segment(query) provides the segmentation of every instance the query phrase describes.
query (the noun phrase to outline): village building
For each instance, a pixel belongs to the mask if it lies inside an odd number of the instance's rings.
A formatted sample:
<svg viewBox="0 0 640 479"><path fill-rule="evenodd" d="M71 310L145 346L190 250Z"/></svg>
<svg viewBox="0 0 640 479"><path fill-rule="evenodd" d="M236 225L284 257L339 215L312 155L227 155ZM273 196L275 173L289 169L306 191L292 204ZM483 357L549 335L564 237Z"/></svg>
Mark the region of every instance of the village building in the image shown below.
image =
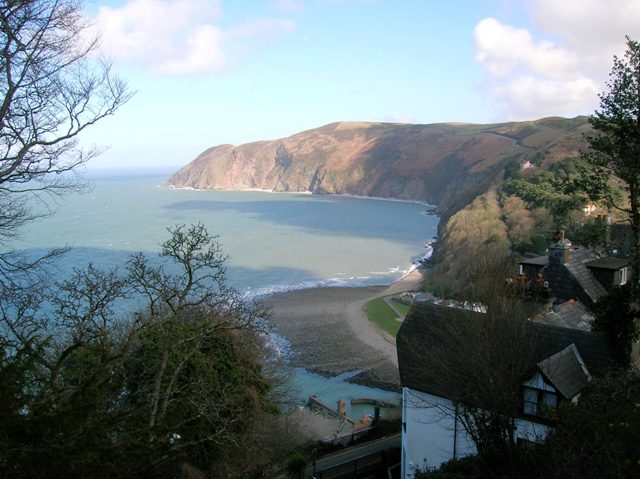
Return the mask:
<svg viewBox="0 0 640 479"><path fill-rule="evenodd" d="M418 469L431 469L439 467L443 462L476 453L475 445L467 433L460 418L460 412L466 405L456 402L458 393L447 379L446 358L441 361L426 362L424 352L436 342L445 342L446 323L456 322L458 328L483 320L484 313L455 308L449 308L431 303L417 303L409 313L397 337L398 358L403 395L402 446L402 478L411 478ZM594 377L603 374L609 366L609 350L605 339L601 334L532 321L527 324L527 330L535 342L528 369L521 379L520 390L522 405L519 413L514 419L514 442L536 442L545 438L549 431L548 408L556 408L564 401L574 401ZM459 355L459 351L442 348L442 354Z"/></svg>
<svg viewBox="0 0 640 479"><path fill-rule="evenodd" d="M593 378L604 375L612 365L612 355L604 335L591 331L594 316L591 308L615 287L623 285L630 280L629 261L622 258L600 256L590 249L572 245L570 241L561 236L549 249L547 255L523 259L515 286L526 289L527 297L538 307L526 323L526 333L535 344L528 360L528 366L519 383L521 407L513 419L513 442L538 442L545 439L552 425L547 411L558 407L563 401L577 401L580 394ZM463 426L460 412L466 405L455 399L460 397L447 377L447 355L457 355L459 351L444 347L438 349L441 357L425 354L425 348L446 344L447 324L456 324L456 328L472 327L473 322L482 321L486 313L442 306L430 302L414 303L397 336L398 361L403 392L402 455L402 478L411 478L417 470L438 468L445 461L476 453L475 445Z"/></svg>
<svg viewBox="0 0 640 479"><path fill-rule="evenodd" d="M562 303L572 299L580 301L590 309L598 300L606 295L614 287L624 285L630 279L629 261L623 258L611 257L602 258L591 249L572 245L569 240L563 238L550 246L547 255L523 259L520 263L519 282L532 291L536 291L543 287L551 290L556 298L557 302Z"/></svg>

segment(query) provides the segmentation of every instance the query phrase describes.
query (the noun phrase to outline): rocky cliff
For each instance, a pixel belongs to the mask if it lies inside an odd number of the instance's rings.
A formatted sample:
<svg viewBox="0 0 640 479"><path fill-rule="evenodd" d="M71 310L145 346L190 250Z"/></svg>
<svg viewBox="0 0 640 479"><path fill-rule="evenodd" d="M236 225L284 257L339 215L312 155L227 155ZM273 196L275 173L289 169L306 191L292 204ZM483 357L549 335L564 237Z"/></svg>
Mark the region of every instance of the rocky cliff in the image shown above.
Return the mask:
<svg viewBox="0 0 640 479"><path fill-rule="evenodd" d="M573 119L547 118L536 121L485 125L456 124L406 125L405 124L344 122L331 124L274 141L260 141L239 146L223 145L208 149L172 176L167 182L168 186L208 189L268 189L276 191L307 191L324 194L350 194L426 201L437 204L441 212L447 216L462 208L500 179L507 164L522 165L528 161L539 166L577 153L584 145L582 135L589 128L585 116Z"/></svg>

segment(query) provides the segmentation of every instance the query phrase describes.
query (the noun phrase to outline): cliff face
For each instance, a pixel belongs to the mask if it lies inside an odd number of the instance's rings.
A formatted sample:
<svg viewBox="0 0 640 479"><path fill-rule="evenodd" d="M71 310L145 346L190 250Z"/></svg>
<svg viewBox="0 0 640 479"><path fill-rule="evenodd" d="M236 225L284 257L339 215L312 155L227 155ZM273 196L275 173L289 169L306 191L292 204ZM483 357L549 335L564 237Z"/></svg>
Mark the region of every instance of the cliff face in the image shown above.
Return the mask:
<svg viewBox="0 0 640 479"><path fill-rule="evenodd" d="M208 149L172 176L167 182L168 186L208 189L271 189L275 191L310 191L314 193L350 194L426 201L437 204L441 212L447 216L462 208L500 179L507 164L530 161L539 165L577 154L584 145L582 134L589 129L585 116L574 119L548 118L536 121L487 125L450 124L412 125L377 123L334 123L278 140L250 143L239 146L223 145Z"/></svg>

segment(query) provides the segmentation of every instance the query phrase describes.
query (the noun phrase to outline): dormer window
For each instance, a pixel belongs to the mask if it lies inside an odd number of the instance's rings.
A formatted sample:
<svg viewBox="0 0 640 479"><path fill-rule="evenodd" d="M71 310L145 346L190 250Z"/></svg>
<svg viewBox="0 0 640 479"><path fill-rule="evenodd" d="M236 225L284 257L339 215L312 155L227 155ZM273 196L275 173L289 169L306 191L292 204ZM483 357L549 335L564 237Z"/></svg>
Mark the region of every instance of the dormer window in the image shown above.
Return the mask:
<svg viewBox="0 0 640 479"><path fill-rule="evenodd" d="M558 400L557 393L552 391L528 387L523 388L524 393L523 410L524 414L539 416L546 416L548 410L556 408Z"/></svg>
<svg viewBox="0 0 640 479"><path fill-rule="evenodd" d="M560 399L571 400L591 381L591 377L574 343L565 348L557 353L537 363L537 369L529 379L523 382L523 414L541 417L548 417L550 412L556 408Z"/></svg>

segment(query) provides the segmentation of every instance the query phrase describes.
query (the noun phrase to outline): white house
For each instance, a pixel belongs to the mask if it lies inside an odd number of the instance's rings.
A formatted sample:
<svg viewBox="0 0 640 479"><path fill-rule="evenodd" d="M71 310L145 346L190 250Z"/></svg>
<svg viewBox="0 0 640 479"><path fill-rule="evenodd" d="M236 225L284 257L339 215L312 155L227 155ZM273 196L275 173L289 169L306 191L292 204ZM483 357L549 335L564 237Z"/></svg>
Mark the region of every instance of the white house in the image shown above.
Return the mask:
<svg viewBox="0 0 640 479"><path fill-rule="evenodd" d="M434 332L443 321L455 321L461 324L482 319L482 313L438 306L430 303L414 304L397 337L398 360L403 391L402 457L402 477L408 479L418 470L438 468L443 462L477 452L474 444L467 434L459 417L459 413L465 404L457 404L450 398L457 397L450 389L450 382L439 380L443 373L437 360L428 365L421 351L432 344ZM536 338L529 371L522 378L520 389L522 404L520 413L514 419L514 433L516 442L536 442L545 438L551 427L547 409L556 407L563 401L575 401L584 388L592 379L592 373L601 374L606 370L609 358L609 352L604 338L596 333L532 322L527 324L527 331Z"/></svg>

